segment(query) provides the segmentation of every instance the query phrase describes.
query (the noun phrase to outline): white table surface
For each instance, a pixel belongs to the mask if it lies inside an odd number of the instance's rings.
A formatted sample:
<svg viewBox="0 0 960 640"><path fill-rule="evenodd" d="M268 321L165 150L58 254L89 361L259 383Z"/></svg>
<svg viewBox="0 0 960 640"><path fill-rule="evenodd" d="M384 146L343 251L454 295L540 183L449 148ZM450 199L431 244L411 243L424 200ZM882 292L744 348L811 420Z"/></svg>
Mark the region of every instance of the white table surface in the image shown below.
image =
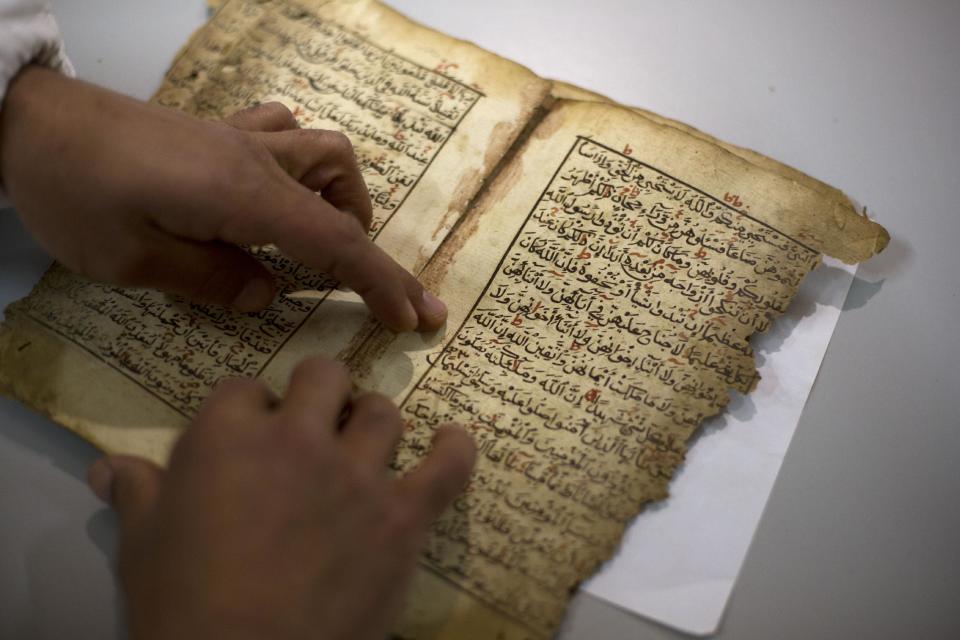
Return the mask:
<svg viewBox="0 0 960 640"><path fill-rule="evenodd" d="M685 121L729 141L757 149L838 186L862 203L894 236L890 247L860 270L731 601L719 638L960 638L960 262L955 247L960 238L960 2L948 0L802 2L746 0L445 1L393 0L392 5L424 23L524 63L540 74L560 78ZM0 638L122 638L111 565L117 527L113 516L86 492L82 479L95 450L15 403L0 399ZM53 2L80 76L143 98L151 93L178 47L204 18L201 0L58 0ZM586 595L576 597L560 636L565 639L682 638ZM48 261L26 234L11 211L0 212L0 303L24 295Z"/></svg>

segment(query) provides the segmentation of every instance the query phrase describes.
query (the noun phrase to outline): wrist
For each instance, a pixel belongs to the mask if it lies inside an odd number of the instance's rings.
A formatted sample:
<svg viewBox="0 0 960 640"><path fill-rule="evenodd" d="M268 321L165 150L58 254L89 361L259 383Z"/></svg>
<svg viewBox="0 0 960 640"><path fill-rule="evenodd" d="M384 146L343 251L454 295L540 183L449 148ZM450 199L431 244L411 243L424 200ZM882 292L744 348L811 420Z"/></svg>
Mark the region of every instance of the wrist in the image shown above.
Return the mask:
<svg viewBox="0 0 960 640"><path fill-rule="evenodd" d="M70 81L59 74L44 67L31 64L22 68L9 84L0 107L0 190L10 193L11 183L15 174L14 165L30 161L26 155L30 150L22 148L23 128L27 119L39 116L40 110L44 108L43 97L51 81Z"/></svg>

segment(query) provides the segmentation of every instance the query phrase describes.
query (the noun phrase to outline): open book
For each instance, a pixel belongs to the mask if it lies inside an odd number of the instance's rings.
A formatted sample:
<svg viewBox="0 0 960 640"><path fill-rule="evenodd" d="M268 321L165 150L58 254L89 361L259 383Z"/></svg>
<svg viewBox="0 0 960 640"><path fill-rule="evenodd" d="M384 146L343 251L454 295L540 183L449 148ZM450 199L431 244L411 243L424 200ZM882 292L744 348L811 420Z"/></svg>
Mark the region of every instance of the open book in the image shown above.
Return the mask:
<svg viewBox="0 0 960 640"><path fill-rule="evenodd" d="M252 249L278 277L283 291L269 309L253 315L183 303L156 292L95 284L54 265L28 297L9 307L0 339L0 383L3 389L109 452L135 453L163 463L174 440L216 383L227 376L257 376L280 393L293 366L307 354L339 358L351 368L358 386L387 394L399 404L408 426L393 466L401 473L416 463L440 423L458 421L473 433L479 448L478 466L465 493L433 527L398 634L403 637L541 638L556 630L571 591L613 552L626 525L647 502L663 498L694 430L728 403L730 389L747 394L758 380L749 336L765 329L786 308L804 276L827 254L852 264L884 248L888 234L856 211L842 193L783 165L661 117L618 105L578 88L542 79L516 64L411 22L375 1L228 0L179 54L154 100L212 119L257 102L279 100L291 108L304 127L338 129L351 136L374 204L375 241L448 303L447 329L431 334L394 335L373 321L356 295L264 246Z"/></svg>

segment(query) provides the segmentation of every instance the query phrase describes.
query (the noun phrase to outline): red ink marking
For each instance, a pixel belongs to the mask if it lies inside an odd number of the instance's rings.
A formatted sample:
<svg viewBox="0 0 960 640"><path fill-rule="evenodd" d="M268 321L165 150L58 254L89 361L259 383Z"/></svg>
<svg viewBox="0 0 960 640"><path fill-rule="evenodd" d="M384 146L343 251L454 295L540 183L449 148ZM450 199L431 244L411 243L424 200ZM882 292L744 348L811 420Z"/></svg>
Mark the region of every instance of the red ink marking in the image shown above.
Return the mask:
<svg viewBox="0 0 960 640"><path fill-rule="evenodd" d="M623 150L623 153L627 155L631 155L633 151L633 148L628 144L626 144Z"/></svg>
<svg viewBox="0 0 960 640"><path fill-rule="evenodd" d="M451 69L459 68L459 65L457 63L449 62L442 62L436 65L434 70L440 73L444 73Z"/></svg>
<svg viewBox="0 0 960 640"><path fill-rule="evenodd" d="M724 194L724 201L733 206L739 208L743 206L743 202L740 197L736 194L731 194L728 192Z"/></svg>
<svg viewBox="0 0 960 640"><path fill-rule="evenodd" d="M594 388L589 391L584 395L584 399L589 402L594 403L599 399L600 394L600 390Z"/></svg>

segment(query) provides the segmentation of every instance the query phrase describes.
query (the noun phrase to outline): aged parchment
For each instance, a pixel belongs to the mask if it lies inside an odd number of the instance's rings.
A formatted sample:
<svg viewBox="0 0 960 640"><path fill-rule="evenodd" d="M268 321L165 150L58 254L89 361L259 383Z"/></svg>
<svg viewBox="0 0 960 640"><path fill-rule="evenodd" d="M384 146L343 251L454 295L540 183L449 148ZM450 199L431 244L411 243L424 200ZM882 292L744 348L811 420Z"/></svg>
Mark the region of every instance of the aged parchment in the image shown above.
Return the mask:
<svg viewBox="0 0 960 640"><path fill-rule="evenodd" d="M415 273L421 269L546 95L550 85L524 68L468 44L423 28L375 1L315 2L232 0L191 38L172 66L154 101L205 117L218 118L254 103L278 100L293 110L302 126L346 131L351 137L374 204L374 238L399 263ZM20 335L2 359L11 391L105 449L125 449L161 461L178 432L219 379L235 376L258 376L280 390L289 370L308 352L332 357L344 350L369 318L355 294L332 290L330 280L266 248L257 252L281 281L284 294L267 311L248 316L221 309L184 305L154 291L133 291L96 284L54 266L28 300L10 309L7 324ZM89 379L103 381L92 390Z"/></svg>
<svg viewBox="0 0 960 640"><path fill-rule="evenodd" d="M479 442L479 465L466 492L434 527L398 634L412 638L537 638L551 635L576 584L612 553L627 522L649 501L661 499L694 429L726 404L730 389L749 393L757 378L749 336L768 327L824 252L852 263L867 258L887 243L886 231L857 213L841 193L794 170L661 117L605 103L603 97L539 79L515 64L420 27L372 1L304 2L232 0L187 44L155 99L206 117L217 117L253 102L277 99L292 107L305 125L346 130L353 139L376 206L375 239L447 301L451 313L446 332L395 336L372 325L358 299L268 249L257 251L284 281L286 293L266 312L249 315L174 302L160 294L94 285L55 266L29 298L10 307L0 341L0 385L107 450L138 453L163 462L170 443L217 380L230 375L257 375L280 391L293 364L305 355L323 353L349 362L360 386L388 394L400 404L409 427L394 464L399 473L417 462L437 425L451 419L465 424Z"/></svg>
<svg viewBox="0 0 960 640"><path fill-rule="evenodd" d="M779 175L801 187L821 195L823 199L819 205L820 216L829 214L834 220L836 225L844 225L844 245L831 247L835 253L825 252L850 264L864 260L868 256L883 250L889 242L889 236L883 228L869 221L843 192L792 167L747 148L731 144L713 137L689 125L637 107L629 107L635 112L657 123L673 127L704 141L712 143L758 167ZM551 86L551 98L560 99L613 103L610 99L602 95L562 81L552 81ZM856 225L857 231L845 227L850 224Z"/></svg>
<svg viewBox="0 0 960 640"><path fill-rule="evenodd" d="M500 612L505 635L547 636L559 622L571 591L611 554L625 526L646 502L663 498L674 469L682 461L688 438L704 419L722 410L731 389L747 394L756 382L756 370L748 338L784 311L805 274L819 263L822 252L865 259L864 228L873 230L874 246L885 243L883 230L859 216L838 223L827 196L679 129L612 105L561 101L532 133L519 152L435 256L421 276L450 306L449 330L432 341L413 335L371 341L367 366L357 362L361 385L388 393L400 404L410 429L397 457L398 471L412 465L427 448L434 427L449 420L467 425L477 440L481 457L468 490L433 528L420 581L453 602L442 628L453 637L474 623L457 620L475 598ZM420 619L408 627L424 636Z"/></svg>

